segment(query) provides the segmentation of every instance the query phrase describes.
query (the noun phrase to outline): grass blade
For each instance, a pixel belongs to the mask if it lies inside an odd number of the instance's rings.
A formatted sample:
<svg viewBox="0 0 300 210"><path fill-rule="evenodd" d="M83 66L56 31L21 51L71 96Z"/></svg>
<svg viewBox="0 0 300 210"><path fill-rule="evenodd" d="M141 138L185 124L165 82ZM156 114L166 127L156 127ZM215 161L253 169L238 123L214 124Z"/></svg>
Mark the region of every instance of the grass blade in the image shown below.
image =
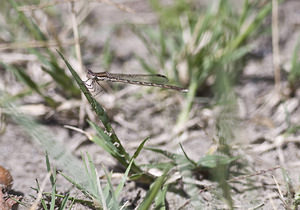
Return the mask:
<svg viewBox="0 0 300 210"><path fill-rule="evenodd" d="M88 101L91 105L93 109L103 124L106 129L109 133L112 133L112 136L115 142L120 143L120 142L115 134L111 125L109 121L108 115L106 113L99 103L94 99L88 90L84 83L80 78L76 72L62 54L62 53L57 50L57 51L60 56L64 61L79 87L84 94Z"/></svg>
<svg viewBox="0 0 300 210"><path fill-rule="evenodd" d="M68 201L70 196L69 193L65 195L64 199L63 199L59 208L59 210L64 210L66 208L67 202Z"/></svg>
<svg viewBox="0 0 300 210"><path fill-rule="evenodd" d="M166 210L168 209L166 205L166 194L168 190L168 185L165 185L159 192L155 200L155 210Z"/></svg>
<svg viewBox="0 0 300 210"><path fill-rule="evenodd" d="M42 97L43 97L47 104L52 107L55 107L59 104L51 98L43 94L40 89L39 85L32 80L25 72L25 70L15 66L5 64L0 61L0 65L1 65L6 69L13 73L17 78L18 80L22 82L26 85L31 89L37 93Z"/></svg>
<svg viewBox="0 0 300 210"><path fill-rule="evenodd" d="M121 192L125 184L126 180L128 177L131 167L133 163L134 159L132 159L129 164L129 165L126 170L122 178L122 179L114 193L115 193L116 200L117 199L118 199Z"/></svg>
<svg viewBox="0 0 300 210"><path fill-rule="evenodd" d="M140 152L143 148L145 143L146 143L147 140L149 140L149 138L147 138L143 140L135 152L132 158L135 159L137 158Z"/></svg>
<svg viewBox="0 0 300 210"><path fill-rule="evenodd" d="M91 124L106 141L106 142L110 141L112 145L113 144L115 144L119 146L117 147L114 146L114 148L117 148L117 153L114 157L127 168L129 164L130 159L131 159L119 140L112 127L109 121L108 115L106 113L99 103L93 98L91 94L88 90L84 83L80 78L76 72L69 63L59 51L57 50L58 53L64 61L74 78L76 82L79 86L81 90L84 94L91 105L93 109L103 124L106 130L110 135L105 134L103 130L93 123L91 123ZM149 183L149 181L153 180L153 176L147 175L143 173L142 179ZM133 163L132 168L133 172L136 173L140 174L142 171L139 167L134 164ZM112 152L112 154L116 154L115 153L111 146L108 151ZM105 145L102 142L101 145ZM104 147L107 148L107 145Z"/></svg>
<svg viewBox="0 0 300 210"><path fill-rule="evenodd" d="M138 210L146 210L150 209L150 207L152 203L156 197L159 193L160 189L163 187L164 183L166 180L167 174L169 170L169 168L166 168L162 176L158 177L152 185L150 189L147 193L145 198L138 208Z"/></svg>

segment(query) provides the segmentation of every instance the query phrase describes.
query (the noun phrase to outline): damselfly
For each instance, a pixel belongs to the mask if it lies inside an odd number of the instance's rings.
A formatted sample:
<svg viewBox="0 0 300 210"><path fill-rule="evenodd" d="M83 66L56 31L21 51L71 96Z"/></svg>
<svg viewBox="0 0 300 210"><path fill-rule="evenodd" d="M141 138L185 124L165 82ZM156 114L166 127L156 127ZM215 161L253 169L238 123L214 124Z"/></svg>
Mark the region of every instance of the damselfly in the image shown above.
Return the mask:
<svg viewBox="0 0 300 210"><path fill-rule="evenodd" d="M88 79L85 83L90 87L95 89L94 85L101 85L97 82L100 81L117 82L130 84L144 86L149 86L170 89L182 92L187 92L188 90L187 89L171 85L166 84L164 84L168 82L168 78L166 76L159 74L122 74L103 72L96 73L90 70L89 69L87 75ZM87 82L91 80L90 84L87 83Z"/></svg>

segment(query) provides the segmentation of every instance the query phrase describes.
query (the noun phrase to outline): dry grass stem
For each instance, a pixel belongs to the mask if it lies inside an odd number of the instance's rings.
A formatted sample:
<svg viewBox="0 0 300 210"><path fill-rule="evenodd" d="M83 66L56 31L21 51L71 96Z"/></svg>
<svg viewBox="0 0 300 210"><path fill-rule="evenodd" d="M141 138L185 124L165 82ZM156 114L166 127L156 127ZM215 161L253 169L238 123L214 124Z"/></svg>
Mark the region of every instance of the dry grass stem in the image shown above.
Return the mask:
<svg viewBox="0 0 300 210"><path fill-rule="evenodd" d="M86 136L90 141L92 139L92 135L87 132L86 132L83 130L79 128L72 126L68 125L64 125L64 127L69 129L72 130L76 131L85 135L86 135Z"/></svg>
<svg viewBox="0 0 300 210"><path fill-rule="evenodd" d="M272 0L272 38L273 56L274 75L275 82L275 86L279 93L280 93L281 86L280 81L281 81L280 68L280 61L279 42L279 38L278 19L278 0Z"/></svg>
<svg viewBox="0 0 300 210"><path fill-rule="evenodd" d="M272 176L273 179L276 185L278 192L280 200L284 203L283 204L286 208L287 210L288 208L287 209L288 206L284 199L284 196L281 190L277 180L275 177L276 176Z"/></svg>
<svg viewBox="0 0 300 210"><path fill-rule="evenodd" d="M278 166L264 170L261 170L253 174L252 174L241 176L236 177L229 180L227 181L229 182L233 182L238 180L247 179L251 177L260 175L276 170L280 168L281 168L281 166Z"/></svg>
<svg viewBox="0 0 300 210"><path fill-rule="evenodd" d="M241 176L236 177L231 179L227 181L228 183L237 181L238 180L245 180L249 178L254 176L258 176L275 170L281 168L281 166L277 166L269 169L263 170L258 171L257 173ZM209 185L205 187L199 191L199 194L209 190L213 188L214 187L216 186L212 184L210 185Z"/></svg>
<svg viewBox="0 0 300 210"><path fill-rule="evenodd" d="M270 194L268 195L269 199L271 205L274 210L277 210L277 208L274 203L272 196Z"/></svg>
<svg viewBox="0 0 300 210"><path fill-rule="evenodd" d="M18 10L21 11L29 11L42 9L64 3L72 3L80 1L81 0L55 0L55 1L43 3L41 3L37 5L30 5L22 6L18 7ZM89 2L102 2L106 4L111 5L117 8L122 11L130 13L135 13L135 11L129 7L125 6L125 5L108 0L89 0Z"/></svg>
<svg viewBox="0 0 300 210"><path fill-rule="evenodd" d="M103 2L109 5L112 5L119 9L119 10L130 13L135 13L135 11L129 7L125 6L126 5L121 4L108 0L94 0L98 2Z"/></svg>
<svg viewBox="0 0 300 210"><path fill-rule="evenodd" d="M55 5L65 3L79 1L77 0L56 0L49 2L41 3L37 5L30 5L22 6L18 7L18 10L21 11L30 11L34 10L43 9L48 7L55 6Z"/></svg>
<svg viewBox="0 0 300 210"><path fill-rule="evenodd" d="M77 59L79 63L79 75L83 76L84 74L82 60L81 50L79 40L79 35L77 19L76 17L75 4L76 3L72 2L70 4L71 8L71 12L72 26L74 38L75 46L75 50ZM85 109L83 109L81 108L87 104L87 100L83 100L79 110L79 124L83 126L85 114ZM82 97L83 98L84 98L83 93L81 93Z"/></svg>
<svg viewBox="0 0 300 210"><path fill-rule="evenodd" d="M38 209L38 207L39 203L42 198L42 195L47 182L49 179L51 175L51 173L47 173L47 174L44 179L42 183L38 194L35 200L30 208L30 210L34 210Z"/></svg>
<svg viewBox="0 0 300 210"><path fill-rule="evenodd" d="M254 146L256 147L252 150L255 152L259 154L263 154L264 153L275 149L276 148L281 147L281 148L285 146L290 143L293 143L298 144L300 141L300 137L298 136L295 137L291 136L286 137L279 135L277 136L276 136L274 141L271 141L270 139L271 144L262 144L258 146Z"/></svg>
<svg viewBox="0 0 300 210"><path fill-rule="evenodd" d="M66 40L62 43L58 43L58 42L54 40L51 40L47 41L38 41L20 42L8 43L0 44L0 51L3 50L23 49L32 48L37 48L54 47L62 45L72 45L75 43L74 40Z"/></svg>
<svg viewBox="0 0 300 210"><path fill-rule="evenodd" d="M78 25L77 23L75 7L74 2L69 3L71 4L71 13L72 25L74 38L75 48L76 56L78 60L79 64L79 73L82 77L83 73L83 71L82 58L80 46L79 37Z"/></svg>

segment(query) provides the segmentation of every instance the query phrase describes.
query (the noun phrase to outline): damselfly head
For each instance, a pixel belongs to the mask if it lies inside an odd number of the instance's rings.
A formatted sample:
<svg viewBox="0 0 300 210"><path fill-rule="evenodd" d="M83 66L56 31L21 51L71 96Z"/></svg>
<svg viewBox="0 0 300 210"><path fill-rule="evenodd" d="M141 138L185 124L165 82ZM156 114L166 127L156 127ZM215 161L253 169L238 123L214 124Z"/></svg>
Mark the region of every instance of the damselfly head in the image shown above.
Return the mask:
<svg viewBox="0 0 300 210"><path fill-rule="evenodd" d="M101 92L101 90L99 90L98 86L99 85L100 86L100 84L97 83L96 79L97 78L96 74L89 69L87 69L87 80L84 81L85 85L94 96L95 96ZM96 84L97 84L99 84L97 86Z"/></svg>
<svg viewBox="0 0 300 210"><path fill-rule="evenodd" d="M87 71L87 78L92 79L96 78L97 77L95 73L89 69L87 69L88 73Z"/></svg>

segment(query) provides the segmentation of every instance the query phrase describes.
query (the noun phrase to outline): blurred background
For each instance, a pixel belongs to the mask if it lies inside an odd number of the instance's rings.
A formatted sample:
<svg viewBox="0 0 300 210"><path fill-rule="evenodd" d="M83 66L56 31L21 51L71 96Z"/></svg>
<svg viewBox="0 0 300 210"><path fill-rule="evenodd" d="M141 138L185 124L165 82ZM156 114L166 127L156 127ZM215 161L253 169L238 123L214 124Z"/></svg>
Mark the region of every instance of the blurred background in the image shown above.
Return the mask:
<svg viewBox="0 0 300 210"><path fill-rule="evenodd" d="M7 190L5 195L0 194L0 207L10 209L3 197L20 195L19 209L44 209L50 208L92 209L147 208L179 209L297 209L299 201L299 100L299 79L300 73L299 46L300 2L296 0L279 1L275 0L225 0L203 1L199 0L147 1L125 0L78 0L46 1L28 0L24 1L9 0L2 2L0 10L0 133L0 165L9 170L14 180L12 187L14 192ZM146 87L119 83L101 82L101 86L92 91L81 80L86 81L88 68L93 71L128 74L163 74L169 79L168 84L188 89L187 93L155 87ZM123 186L119 194L114 191L116 185ZM128 180L124 186L122 178ZM41 198L36 194L43 192ZM40 184L45 182L41 191ZM97 184L99 179L102 186Z"/></svg>

